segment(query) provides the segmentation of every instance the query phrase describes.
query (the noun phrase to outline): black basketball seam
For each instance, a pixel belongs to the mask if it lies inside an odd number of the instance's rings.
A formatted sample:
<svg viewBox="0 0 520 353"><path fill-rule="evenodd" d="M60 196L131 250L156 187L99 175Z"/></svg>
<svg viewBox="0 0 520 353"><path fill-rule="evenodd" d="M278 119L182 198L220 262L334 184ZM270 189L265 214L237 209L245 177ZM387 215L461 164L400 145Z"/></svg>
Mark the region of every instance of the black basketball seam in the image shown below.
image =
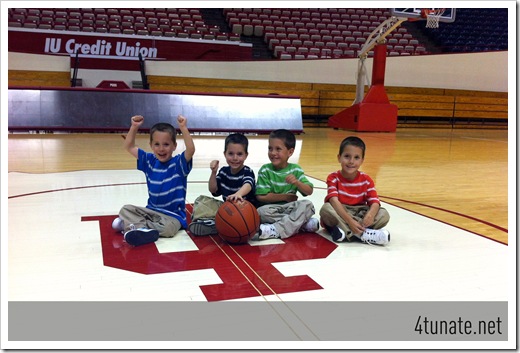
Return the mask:
<svg viewBox="0 0 520 353"><path fill-rule="evenodd" d="M256 217L252 217L254 218L254 228L252 229L250 229L250 225L246 220L242 214L242 212L240 212L240 214L245 225L246 225L248 234L249 234L250 236L253 231L256 232L258 228L256 224ZM256 209L251 203L246 201L247 206L251 208L254 211L256 211ZM238 210L238 208L234 203L235 208ZM255 213L256 212L252 212L254 216Z"/></svg>
<svg viewBox="0 0 520 353"><path fill-rule="evenodd" d="M254 227L255 233L258 230L259 226L260 219L255 215L258 215L258 212L253 204L249 203L249 207L251 208L253 212L252 211L254 218ZM258 218L258 225L257 222L257 218Z"/></svg>
<svg viewBox="0 0 520 353"><path fill-rule="evenodd" d="M250 234L249 226L246 220L241 211L237 206L236 204L232 203L232 204L236 210L237 210L241 217L243 222L245 225L247 229L248 234Z"/></svg>
<svg viewBox="0 0 520 353"><path fill-rule="evenodd" d="M235 203L231 203L239 214L242 219L242 223L245 224L247 232L247 235L243 235L241 234L237 231L238 236L239 234L239 241L236 243L240 243L244 241L243 240L242 238L247 238L247 240L250 236L250 233L249 226L241 211L237 206ZM235 227L234 229L236 230Z"/></svg>
<svg viewBox="0 0 520 353"><path fill-rule="evenodd" d="M229 202L229 205L233 206L236 212L232 212L235 214L237 213L240 215L242 222L246 227L247 235L243 235L236 229L235 225L220 216L218 212L216 216L217 217L231 229L233 229L236 236L232 237L227 235L223 235L237 241L234 243L242 243L244 238L248 239L255 234L251 234L253 230L256 232L256 229L258 229L259 225L257 226L256 216L254 216L254 228L255 229L250 229L250 225L245 218L241 211L235 203ZM254 207L253 211L257 211L252 204L248 202L248 207ZM224 240L230 242L234 242L225 238ZM252 213L255 215L255 212ZM228 213L229 216L229 212Z"/></svg>
<svg viewBox="0 0 520 353"><path fill-rule="evenodd" d="M217 216L225 223L235 232L236 236L232 237L230 236L231 239L237 239L239 240L235 243L239 243L243 241L242 238L245 237L241 234L239 232L232 223L229 222L225 219L221 217L220 216L217 211ZM239 213L243 220L247 227L247 224L243 218L243 217L240 211ZM233 203L229 202L230 205L233 205L236 209L236 207ZM233 242L227 239L224 239L226 241L231 242Z"/></svg>
<svg viewBox="0 0 520 353"><path fill-rule="evenodd" d="M221 221L225 223L236 232L236 233L239 237L240 235L233 225L225 219L223 218L217 213L216 217L218 217Z"/></svg>

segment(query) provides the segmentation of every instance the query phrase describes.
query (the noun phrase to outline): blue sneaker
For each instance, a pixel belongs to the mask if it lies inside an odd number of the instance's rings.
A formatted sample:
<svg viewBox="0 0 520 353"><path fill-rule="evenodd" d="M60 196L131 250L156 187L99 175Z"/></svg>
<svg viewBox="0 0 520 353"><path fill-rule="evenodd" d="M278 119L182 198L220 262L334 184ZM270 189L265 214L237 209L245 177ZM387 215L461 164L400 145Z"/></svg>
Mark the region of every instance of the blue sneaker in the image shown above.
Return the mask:
<svg viewBox="0 0 520 353"><path fill-rule="evenodd" d="M138 229L134 229L127 231L124 235L124 240L129 244L134 246L138 246L154 242L158 240L159 236L159 232L154 229L140 228Z"/></svg>
<svg viewBox="0 0 520 353"><path fill-rule="evenodd" d="M337 226L333 226L331 227L326 227L327 230L331 236L335 243L336 242L342 242L346 239L346 235L344 231Z"/></svg>

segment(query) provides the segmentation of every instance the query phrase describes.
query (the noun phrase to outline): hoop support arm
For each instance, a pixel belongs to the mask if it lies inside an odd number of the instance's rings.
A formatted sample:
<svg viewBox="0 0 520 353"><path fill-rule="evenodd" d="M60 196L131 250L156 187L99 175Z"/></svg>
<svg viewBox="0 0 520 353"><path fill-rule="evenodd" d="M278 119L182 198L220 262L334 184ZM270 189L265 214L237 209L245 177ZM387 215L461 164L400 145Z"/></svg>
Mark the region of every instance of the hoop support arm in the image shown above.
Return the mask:
<svg viewBox="0 0 520 353"><path fill-rule="evenodd" d="M376 29L374 29L367 39L365 43L359 52L358 55L359 58L366 58L370 50L377 44L382 43L387 36L396 28L403 22L408 20L409 18L392 16L379 25Z"/></svg>

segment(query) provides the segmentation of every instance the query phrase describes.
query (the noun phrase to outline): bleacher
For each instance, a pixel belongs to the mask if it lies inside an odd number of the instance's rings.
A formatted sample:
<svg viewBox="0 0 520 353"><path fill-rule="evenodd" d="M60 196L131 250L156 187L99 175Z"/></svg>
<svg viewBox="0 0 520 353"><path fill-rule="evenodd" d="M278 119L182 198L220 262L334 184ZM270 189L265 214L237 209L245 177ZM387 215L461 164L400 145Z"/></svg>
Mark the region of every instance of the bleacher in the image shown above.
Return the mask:
<svg viewBox="0 0 520 353"><path fill-rule="evenodd" d="M270 49L274 60L297 59L355 58L370 32L390 16L388 9L260 9L235 8L220 9L223 25L210 24L199 9L136 9L80 8L57 9L9 8L9 26L49 30L80 31L117 34L123 36L142 35L228 41L244 41L248 38L257 38ZM447 123L451 125L507 127L508 108L507 101L507 92L477 92L453 90L386 87L390 100L399 106L399 124L443 126ZM490 50L507 50L507 10L473 9L458 9L455 23L444 23L437 29L425 29L424 22L406 22L406 26L400 26L386 37L388 56L397 56L430 54L428 40L445 52L470 52ZM325 124L326 118L348 107L355 97L355 86L288 82L274 82L270 84L264 81L200 79L172 77L150 76L149 80L152 90L182 90L194 92L244 94L277 94L301 97L302 115L307 126ZM68 86L70 82L69 72L59 73L9 70L9 86ZM410 24L424 32L427 39L415 35L417 31L410 29ZM467 40L472 36L477 39Z"/></svg>
<svg viewBox="0 0 520 353"><path fill-rule="evenodd" d="M455 53L482 52L508 49L508 20L507 9L502 8L488 9L462 8L464 9L457 9L456 17L456 21L452 23L445 23L435 29L424 28L424 26L417 27L436 44L442 52L451 53Z"/></svg>
<svg viewBox="0 0 520 353"><path fill-rule="evenodd" d="M78 8L56 9L14 8L9 10L8 26L49 30L78 31L127 35L145 35L171 37L214 40L228 40L239 41L245 37L260 37L271 51L273 59L354 58L372 31L390 16L388 9L258 9L237 8L222 9L222 14L226 21L228 28L207 24L199 9L165 8L141 9ZM387 37L389 55L409 55L428 54L427 49L402 26Z"/></svg>
<svg viewBox="0 0 520 353"><path fill-rule="evenodd" d="M177 8L157 8L127 9L103 8L74 8L60 9L14 8L9 10L8 26L50 30L76 31L130 35L144 35L212 40L229 40L240 41L240 36L223 31L217 26L208 26L203 19L199 9Z"/></svg>
<svg viewBox="0 0 520 353"><path fill-rule="evenodd" d="M99 8L69 8L63 9L9 8L8 26L50 30L77 31L131 35L144 35L213 40L238 41L256 37L261 38L275 59L355 58L368 37L374 29L391 16L388 8L227 8L221 9L225 26L209 25L199 8L153 8L131 9ZM426 29L422 21L401 25L386 37L387 51L388 56L400 56L430 54L429 46L435 46L438 52L468 52L498 50L507 50L507 9L458 9L456 21L452 23L445 23L436 29ZM412 26L422 33L426 40L408 30Z"/></svg>
<svg viewBox="0 0 520 353"><path fill-rule="evenodd" d="M344 8L339 9L327 8L305 9L258 9L234 8L224 10L226 18L233 33L248 36L261 36L272 51L275 58L282 59L352 58L357 57L360 50L372 32L383 22L391 16L388 9L380 8L350 9ZM427 49L402 26L387 37L387 45L388 55L414 55L427 54Z"/></svg>

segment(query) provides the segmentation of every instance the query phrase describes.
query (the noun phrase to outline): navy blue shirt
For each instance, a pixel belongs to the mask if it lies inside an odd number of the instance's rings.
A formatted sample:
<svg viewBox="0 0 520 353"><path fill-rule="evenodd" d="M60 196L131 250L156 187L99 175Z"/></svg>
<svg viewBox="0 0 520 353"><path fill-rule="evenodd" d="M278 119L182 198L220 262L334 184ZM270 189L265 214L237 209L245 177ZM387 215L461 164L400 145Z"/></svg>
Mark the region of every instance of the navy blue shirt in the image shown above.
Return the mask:
<svg viewBox="0 0 520 353"><path fill-rule="evenodd" d="M252 169L245 165L237 174L232 174L230 166L224 166L219 171L216 177L217 185L217 191L211 195L218 196L222 195L224 202L228 196L235 193L246 183L251 185L251 191L243 198L256 206L257 202L255 194L255 175Z"/></svg>

